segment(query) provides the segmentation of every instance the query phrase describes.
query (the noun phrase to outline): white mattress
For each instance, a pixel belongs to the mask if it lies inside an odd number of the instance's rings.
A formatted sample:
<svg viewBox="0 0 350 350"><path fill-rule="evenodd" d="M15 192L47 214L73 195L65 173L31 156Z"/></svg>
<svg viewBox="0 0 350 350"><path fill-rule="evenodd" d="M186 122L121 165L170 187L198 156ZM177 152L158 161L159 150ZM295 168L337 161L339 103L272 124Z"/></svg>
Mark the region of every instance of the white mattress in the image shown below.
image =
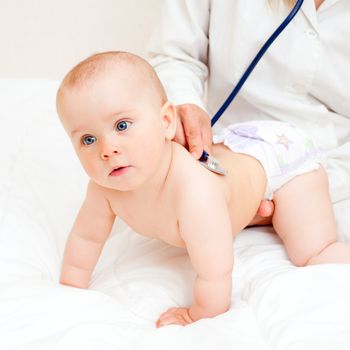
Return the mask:
<svg viewBox="0 0 350 350"><path fill-rule="evenodd" d="M171 326L155 329L155 322L160 314L169 307L178 305L185 306L191 304L194 275L185 251L136 234L122 223L116 225L97 266L89 290L82 290L58 285L58 279L64 243L82 199L87 179L56 116L54 96L58 84L54 81L0 79L0 162L0 349L43 350L82 349L86 350L163 349L225 349L341 350L350 349L350 265L327 265L297 268L290 263L279 240L269 228L249 229L239 235L235 245L234 288L231 311L212 319L204 319L187 327ZM343 201L336 206L342 239L350 241L350 201Z"/></svg>

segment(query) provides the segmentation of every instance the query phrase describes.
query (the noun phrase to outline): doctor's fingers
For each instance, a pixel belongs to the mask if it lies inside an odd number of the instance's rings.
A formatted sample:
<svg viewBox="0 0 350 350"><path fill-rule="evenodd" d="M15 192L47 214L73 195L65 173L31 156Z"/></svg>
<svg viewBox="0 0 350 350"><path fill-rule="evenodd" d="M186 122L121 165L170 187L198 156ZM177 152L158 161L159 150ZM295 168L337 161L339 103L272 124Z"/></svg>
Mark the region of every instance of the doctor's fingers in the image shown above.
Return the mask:
<svg viewBox="0 0 350 350"><path fill-rule="evenodd" d="M185 104L177 106L177 112L182 125L185 139L185 142L188 146L188 148L192 155L197 159L201 156L204 146L210 147L211 142L209 140L211 131L210 120L208 115L203 109L196 105L192 104Z"/></svg>
<svg viewBox="0 0 350 350"><path fill-rule="evenodd" d="M186 141L188 145L188 148L190 152L196 159L200 158L204 150L210 154L212 149L212 132L209 118L201 118L202 119L196 120L195 118L186 120L184 126Z"/></svg>
<svg viewBox="0 0 350 350"><path fill-rule="evenodd" d="M205 120L202 120L203 126L201 127L202 137L204 148L210 155L212 151L212 139L213 137L212 130L209 117Z"/></svg>
<svg viewBox="0 0 350 350"><path fill-rule="evenodd" d="M186 140L184 130L181 119L178 114L177 117L177 122L175 135L174 140L176 142L187 148Z"/></svg>

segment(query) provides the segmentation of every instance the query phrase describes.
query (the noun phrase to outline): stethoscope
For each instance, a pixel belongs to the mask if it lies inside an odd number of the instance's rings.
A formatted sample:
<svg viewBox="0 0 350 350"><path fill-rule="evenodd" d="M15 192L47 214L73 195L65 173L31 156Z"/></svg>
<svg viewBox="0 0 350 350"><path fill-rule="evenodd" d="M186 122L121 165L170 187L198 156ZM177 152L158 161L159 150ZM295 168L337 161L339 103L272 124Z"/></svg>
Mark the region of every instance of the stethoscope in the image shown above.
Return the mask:
<svg viewBox="0 0 350 350"><path fill-rule="evenodd" d="M211 126L213 126L219 119L228 107L232 102L242 87L257 64L270 46L293 19L300 9L304 1L305 0L297 0L295 5L289 14L276 30L275 30L255 56L242 76L227 98L211 120ZM204 150L199 160L205 167L214 172L222 175L226 175L226 170L220 166L220 164L218 160L211 156Z"/></svg>

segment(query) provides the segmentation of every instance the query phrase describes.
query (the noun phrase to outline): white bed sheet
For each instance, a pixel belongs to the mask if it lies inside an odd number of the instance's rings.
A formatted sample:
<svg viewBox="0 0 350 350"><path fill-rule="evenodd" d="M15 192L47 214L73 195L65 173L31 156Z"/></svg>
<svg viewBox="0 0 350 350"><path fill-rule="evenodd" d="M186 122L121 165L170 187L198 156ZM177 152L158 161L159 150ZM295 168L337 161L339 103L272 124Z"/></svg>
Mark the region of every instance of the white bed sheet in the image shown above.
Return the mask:
<svg viewBox="0 0 350 350"><path fill-rule="evenodd" d="M56 116L55 109L55 92L59 83L53 81L0 79L0 162L0 349L37 350L47 349L54 350L81 349L91 350L158 349L256 349L311 350L350 349L350 265L330 265L296 268L289 261L279 240L270 228L248 229L239 236L235 244L234 291L231 311L212 319L205 319L186 327L172 326L155 329L155 322L160 313L170 306L191 304L194 275L185 251L136 234L121 222L116 224L96 268L89 291L58 285L58 277L65 240L83 197L87 179ZM342 239L350 241L350 201L343 201L336 206Z"/></svg>

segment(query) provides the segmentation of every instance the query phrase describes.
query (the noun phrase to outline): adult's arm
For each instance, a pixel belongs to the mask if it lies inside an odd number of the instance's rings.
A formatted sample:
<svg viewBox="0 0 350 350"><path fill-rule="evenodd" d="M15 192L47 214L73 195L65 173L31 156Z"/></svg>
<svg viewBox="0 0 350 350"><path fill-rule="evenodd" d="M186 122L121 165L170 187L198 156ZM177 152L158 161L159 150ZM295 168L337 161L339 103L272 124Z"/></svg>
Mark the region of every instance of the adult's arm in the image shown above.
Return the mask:
<svg viewBox="0 0 350 350"><path fill-rule="evenodd" d="M150 57L150 61L160 78L167 92L168 97L175 105L179 105L187 103L195 104L205 110L204 96L205 92L205 84L208 74L207 62L208 54L208 46L209 42L208 37L210 6L208 0L180 0L176 1L170 0L164 0L162 3L160 13L156 22L154 31L148 46L148 53Z"/></svg>

